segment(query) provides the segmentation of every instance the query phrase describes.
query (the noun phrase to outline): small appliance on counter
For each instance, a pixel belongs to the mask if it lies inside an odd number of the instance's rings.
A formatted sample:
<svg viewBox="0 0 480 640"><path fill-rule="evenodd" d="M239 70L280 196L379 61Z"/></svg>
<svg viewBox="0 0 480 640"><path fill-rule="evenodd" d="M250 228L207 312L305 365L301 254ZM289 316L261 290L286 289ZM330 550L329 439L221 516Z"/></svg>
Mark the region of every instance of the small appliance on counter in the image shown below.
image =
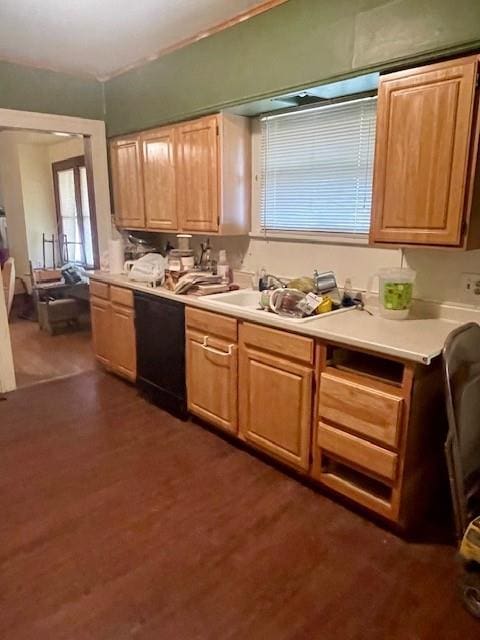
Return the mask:
<svg viewBox="0 0 480 640"><path fill-rule="evenodd" d="M416 275L416 272L410 269L402 268L383 268L371 276L368 285L368 290L371 294L373 281L378 277L379 285L379 303L380 313L384 318L398 320L402 320L408 317L412 301L413 293L413 287Z"/></svg>

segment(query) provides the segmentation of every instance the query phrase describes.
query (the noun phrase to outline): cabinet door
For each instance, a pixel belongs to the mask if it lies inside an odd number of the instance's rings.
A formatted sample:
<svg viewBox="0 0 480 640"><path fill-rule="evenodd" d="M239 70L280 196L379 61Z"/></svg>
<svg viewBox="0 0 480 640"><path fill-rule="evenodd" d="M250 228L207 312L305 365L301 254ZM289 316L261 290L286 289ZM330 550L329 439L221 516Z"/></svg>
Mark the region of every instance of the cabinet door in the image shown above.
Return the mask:
<svg viewBox="0 0 480 640"><path fill-rule="evenodd" d="M95 297L91 297L90 301L91 311L92 336L95 355L101 364L108 367L110 363L111 339L111 306L110 301Z"/></svg>
<svg viewBox="0 0 480 640"><path fill-rule="evenodd" d="M312 383L313 371L308 367L280 357L241 344L240 353L239 388L240 434L242 438L294 467L307 470L309 466L312 408Z"/></svg>
<svg viewBox="0 0 480 640"><path fill-rule="evenodd" d="M150 229L169 230L178 230L175 193L174 133L174 128L168 127L149 132L142 136L144 188L146 227Z"/></svg>
<svg viewBox="0 0 480 640"><path fill-rule="evenodd" d="M192 413L225 430L232 433L237 433L238 428L237 413L237 382L238 348L236 344L217 338L212 338L195 331L187 331L187 386L188 408Z"/></svg>
<svg viewBox="0 0 480 640"><path fill-rule="evenodd" d="M133 381L136 379L136 344L135 333L134 310L112 304L111 309L111 334L112 338L111 355L111 367L117 373Z"/></svg>
<svg viewBox="0 0 480 640"><path fill-rule="evenodd" d="M112 182L114 201L114 210L116 223L119 227L132 228L145 228L145 220L143 186L140 140L136 137L113 141L110 148L111 155Z"/></svg>
<svg viewBox="0 0 480 640"><path fill-rule="evenodd" d="M217 119L215 116L200 119L186 124L177 128L177 198L181 229L185 231L200 231L209 232L218 230L218 216L219 212L218 199L218 152Z"/></svg>
<svg viewBox="0 0 480 640"><path fill-rule="evenodd" d="M461 59L390 74L381 78L379 87L373 197L371 241L380 242L455 246L461 244L466 185L469 166L469 153L478 60L473 56Z"/></svg>

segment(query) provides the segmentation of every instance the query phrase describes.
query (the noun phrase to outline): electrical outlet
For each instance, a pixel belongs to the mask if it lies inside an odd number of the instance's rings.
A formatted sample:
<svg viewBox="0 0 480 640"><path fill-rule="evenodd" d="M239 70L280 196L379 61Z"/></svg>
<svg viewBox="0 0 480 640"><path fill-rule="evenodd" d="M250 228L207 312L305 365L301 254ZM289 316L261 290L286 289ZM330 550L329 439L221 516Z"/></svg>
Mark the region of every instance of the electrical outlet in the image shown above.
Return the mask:
<svg viewBox="0 0 480 640"><path fill-rule="evenodd" d="M480 274L472 273L463 273L462 276L462 289L465 300L473 304L480 304Z"/></svg>

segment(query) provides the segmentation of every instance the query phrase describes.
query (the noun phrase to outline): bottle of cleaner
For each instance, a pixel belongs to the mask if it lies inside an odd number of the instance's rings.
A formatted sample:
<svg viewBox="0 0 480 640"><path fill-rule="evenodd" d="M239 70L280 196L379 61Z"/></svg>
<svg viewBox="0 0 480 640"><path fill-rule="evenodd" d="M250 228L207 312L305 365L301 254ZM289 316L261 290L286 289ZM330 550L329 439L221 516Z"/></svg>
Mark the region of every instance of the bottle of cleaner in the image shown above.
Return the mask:
<svg viewBox="0 0 480 640"><path fill-rule="evenodd" d="M223 249L219 251L219 257L217 265L217 273L222 279L222 283L229 284L231 280L230 267L228 263L227 257L226 250Z"/></svg>

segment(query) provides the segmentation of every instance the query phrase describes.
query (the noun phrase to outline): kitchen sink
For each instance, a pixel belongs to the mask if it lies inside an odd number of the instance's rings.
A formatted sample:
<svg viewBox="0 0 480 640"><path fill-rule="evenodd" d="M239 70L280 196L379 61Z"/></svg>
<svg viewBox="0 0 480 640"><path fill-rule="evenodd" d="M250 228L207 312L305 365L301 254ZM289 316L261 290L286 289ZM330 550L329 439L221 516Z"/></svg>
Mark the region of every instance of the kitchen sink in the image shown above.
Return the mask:
<svg viewBox="0 0 480 640"><path fill-rule="evenodd" d="M217 294L212 298L226 304L248 308L255 310L256 309L260 310L260 292L253 290L239 290L225 293Z"/></svg>
<svg viewBox="0 0 480 640"><path fill-rule="evenodd" d="M343 308L323 314L300 318L274 314L263 309L260 306L260 292L249 289L217 294L210 296L210 300L214 300L219 303L234 306L260 314L264 316L267 313L271 313L272 316L280 318L293 324L300 324L317 320L347 311L353 310L356 307L347 307Z"/></svg>

